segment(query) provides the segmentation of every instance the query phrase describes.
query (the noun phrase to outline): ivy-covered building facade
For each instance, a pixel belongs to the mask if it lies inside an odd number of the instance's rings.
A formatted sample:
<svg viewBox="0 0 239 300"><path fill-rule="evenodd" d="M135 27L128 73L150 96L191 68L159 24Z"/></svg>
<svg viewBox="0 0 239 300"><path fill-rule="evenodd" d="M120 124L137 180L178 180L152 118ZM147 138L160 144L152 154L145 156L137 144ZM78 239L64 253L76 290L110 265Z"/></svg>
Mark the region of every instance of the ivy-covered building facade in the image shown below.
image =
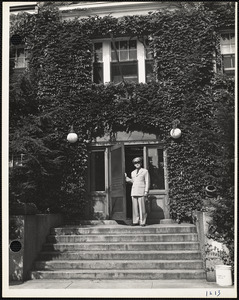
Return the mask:
<svg viewBox="0 0 239 300"><path fill-rule="evenodd" d="M10 75L10 210L20 203L33 203L39 212L61 212L71 219L109 219L125 221L132 218L130 187L125 182L125 172L129 177L133 168L132 159L137 156L143 157L144 167L149 170L151 182L147 206L149 223L159 223L171 219L178 222L187 221L193 222L193 211L205 209L204 201L212 190L214 198L232 212L234 205L234 132L235 8L233 2L160 2L156 1L132 2L73 2L38 2L28 14L12 9L11 18Z"/></svg>

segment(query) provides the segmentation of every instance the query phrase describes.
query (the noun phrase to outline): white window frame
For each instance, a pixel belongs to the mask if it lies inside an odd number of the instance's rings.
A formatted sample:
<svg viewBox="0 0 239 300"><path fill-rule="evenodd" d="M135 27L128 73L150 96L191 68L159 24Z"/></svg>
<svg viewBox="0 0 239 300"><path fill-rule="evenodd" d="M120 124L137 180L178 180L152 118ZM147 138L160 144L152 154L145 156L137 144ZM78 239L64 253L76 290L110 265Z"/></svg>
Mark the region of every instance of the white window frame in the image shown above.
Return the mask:
<svg viewBox="0 0 239 300"><path fill-rule="evenodd" d="M227 34L229 35L228 43L229 47L229 50L223 50L223 46L222 48L223 42L224 41L221 36L220 41L220 46L222 58L224 56L230 55L234 55L235 57L235 41L233 45L232 40L231 34L232 35L234 35L234 40L235 38L235 33L231 31L225 31L220 33L222 34L220 35ZM227 68L223 67L223 73L226 73L228 71L235 71L235 67L231 68ZM234 50L233 48L234 45Z"/></svg>
<svg viewBox="0 0 239 300"><path fill-rule="evenodd" d="M103 62L103 83L105 84L111 82L111 40L93 40L93 43L102 42ZM146 83L146 67L145 69L146 52L143 43L137 40L137 50L138 70L138 82L141 83ZM129 38L116 38L115 41L120 41L129 40Z"/></svg>

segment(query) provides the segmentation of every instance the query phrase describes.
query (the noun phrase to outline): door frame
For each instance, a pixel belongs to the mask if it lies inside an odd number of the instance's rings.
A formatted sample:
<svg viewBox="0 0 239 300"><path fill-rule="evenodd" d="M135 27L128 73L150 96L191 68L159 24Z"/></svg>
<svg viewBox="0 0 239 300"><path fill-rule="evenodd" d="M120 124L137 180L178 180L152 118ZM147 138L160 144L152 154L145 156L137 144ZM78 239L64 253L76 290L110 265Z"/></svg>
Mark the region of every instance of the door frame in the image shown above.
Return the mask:
<svg viewBox="0 0 239 300"><path fill-rule="evenodd" d="M116 145L121 144L125 146L142 146L143 150L144 168L148 168L147 158L148 154L147 152L147 148L159 148L163 149L164 173L164 177L165 189L159 190L149 190L149 195L165 195L165 218L169 218L169 202L168 204L169 196L168 180L167 161L167 150L163 148L164 143L157 141L121 141L119 142L115 142L95 143L91 145L90 152L95 151L104 151L105 165L105 206L106 204L105 210L106 218L110 218L111 211L110 194L111 176L110 153L110 148ZM97 193L102 194L102 191ZM89 189L89 195L91 192ZM87 177L90 178L90 175ZM98 192L94 192L94 194Z"/></svg>

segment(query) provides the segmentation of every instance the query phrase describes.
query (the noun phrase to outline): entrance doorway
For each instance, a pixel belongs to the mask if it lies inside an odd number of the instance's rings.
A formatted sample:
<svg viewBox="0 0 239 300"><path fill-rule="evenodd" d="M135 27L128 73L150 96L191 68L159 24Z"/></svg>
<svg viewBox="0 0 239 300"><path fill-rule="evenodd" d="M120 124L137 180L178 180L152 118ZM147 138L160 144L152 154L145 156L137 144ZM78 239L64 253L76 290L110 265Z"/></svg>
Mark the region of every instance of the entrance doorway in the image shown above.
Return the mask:
<svg viewBox="0 0 239 300"><path fill-rule="evenodd" d="M125 145L125 143L118 143L110 148L110 157L109 188L110 192L109 196L110 218L117 220L124 220L132 218L132 208L131 191L132 185L125 182L125 172L129 178L131 177L131 173L134 169L134 166L132 162L133 158L138 157L143 157L143 167L148 169L150 177L150 187L149 196L150 210L157 212L151 215L151 217L157 219L159 214L161 218L164 217L164 210L161 203L165 201L167 192L165 188L165 158L163 149L159 145L143 144Z"/></svg>
<svg viewBox="0 0 239 300"><path fill-rule="evenodd" d="M132 138L132 140L120 139L118 135L118 139L109 142L103 141L99 143L92 144L89 154L89 164L88 168L89 172L89 196L91 200L91 206L97 218L106 219L121 220L132 219L132 208L131 191L132 185L125 182L125 172L129 178L134 168L132 161L134 157L143 157L143 167L148 169L150 177L150 187L148 200L148 207L150 212L147 219L151 219L151 222L158 222L162 219L167 218L169 213L168 204L167 163L167 157L166 152L163 148L163 144L157 141L150 140L150 137L140 139L136 140Z"/></svg>
<svg viewBox="0 0 239 300"><path fill-rule="evenodd" d="M131 192L132 184L126 183L125 178L125 172L129 178L131 177L131 173L134 169L134 166L132 162L133 158L138 157L144 157L144 146L136 146L124 145L124 143L120 143L115 145L111 147L110 152L110 177L109 175L110 183L110 218L112 219L119 220L132 219L132 207ZM146 165L144 162L144 168Z"/></svg>

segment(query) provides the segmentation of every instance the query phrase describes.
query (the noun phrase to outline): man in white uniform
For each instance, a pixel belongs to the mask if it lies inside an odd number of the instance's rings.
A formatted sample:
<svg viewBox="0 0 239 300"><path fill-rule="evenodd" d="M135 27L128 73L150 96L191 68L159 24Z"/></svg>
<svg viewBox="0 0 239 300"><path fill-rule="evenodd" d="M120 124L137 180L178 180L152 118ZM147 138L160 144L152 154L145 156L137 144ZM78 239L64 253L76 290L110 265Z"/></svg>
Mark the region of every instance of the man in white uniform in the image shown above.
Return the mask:
<svg viewBox="0 0 239 300"><path fill-rule="evenodd" d="M133 220L133 226L139 225L144 226L146 225L146 221L147 215L145 205L145 199L148 195L150 182L149 173L147 169L142 168L142 159L141 157L137 157L133 159L133 163L136 169L131 173L131 178L127 177L125 173L126 182L129 182L133 184L132 186L131 193L132 200Z"/></svg>

